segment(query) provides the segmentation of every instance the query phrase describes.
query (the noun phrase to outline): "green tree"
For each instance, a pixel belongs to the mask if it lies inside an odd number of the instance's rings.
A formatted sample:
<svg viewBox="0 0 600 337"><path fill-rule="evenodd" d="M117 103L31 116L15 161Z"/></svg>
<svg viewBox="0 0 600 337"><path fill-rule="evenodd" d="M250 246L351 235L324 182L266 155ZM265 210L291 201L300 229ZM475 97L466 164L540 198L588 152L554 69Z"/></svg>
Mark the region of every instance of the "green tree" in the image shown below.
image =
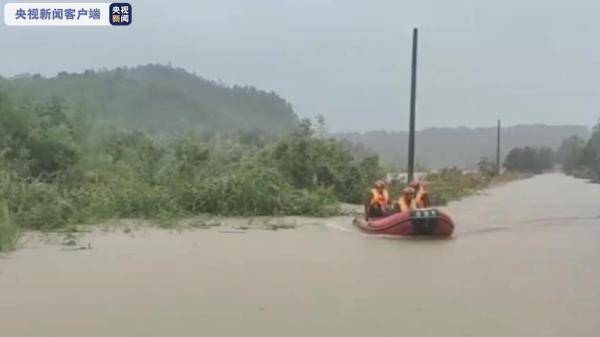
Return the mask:
<svg viewBox="0 0 600 337"><path fill-rule="evenodd" d="M507 170L512 171L531 173L538 174L545 170L552 169L554 165L554 151L549 148L544 148L538 149L531 147L526 147L522 148L513 148L508 154L503 165Z"/></svg>
<svg viewBox="0 0 600 337"><path fill-rule="evenodd" d="M312 124L309 120L303 120L293 134L275 145L271 157L278 169L295 188L333 188L339 200L347 202L360 202L363 196L364 189L371 185L374 180L382 176L383 172L379 165L378 156L369 156L361 157L353 155L351 148L336 140L329 138L316 137Z"/></svg>
<svg viewBox="0 0 600 337"><path fill-rule="evenodd" d="M556 156L557 162L562 165L563 171L568 174L572 174L574 170L578 169L584 164L583 161L584 149L586 145L586 141L575 135L573 135L563 140L557 151Z"/></svg>
<svg viewBox="0 0 600 337"><path fill-rule="evenodd" d="M542 171L546 170L550 170L554 168L555 162L555 153L553 149L548 147L543 147L538 150L536 163L538 170Z"/></svg>
<svg viewBox="0 0 600 337"><path fill-rule="evenodd" d="M48 178L73 166L77 161L78 157L74 132L65 112L62 102L57 98L53 98L49 103L41 105L32 105L26 104L20 107L16 108L5 94L0 93L0 153L9 159L23 161L29 170L28 174Z"/></svg>
<svg viewBox="0 0 600 337"><path fill-rule="evenodd" d="M588 140L583 151L583 157L582 161L585 166L593 173L595 181L600 179L600 120L597 125L593 129L592 134Z"/></svg>

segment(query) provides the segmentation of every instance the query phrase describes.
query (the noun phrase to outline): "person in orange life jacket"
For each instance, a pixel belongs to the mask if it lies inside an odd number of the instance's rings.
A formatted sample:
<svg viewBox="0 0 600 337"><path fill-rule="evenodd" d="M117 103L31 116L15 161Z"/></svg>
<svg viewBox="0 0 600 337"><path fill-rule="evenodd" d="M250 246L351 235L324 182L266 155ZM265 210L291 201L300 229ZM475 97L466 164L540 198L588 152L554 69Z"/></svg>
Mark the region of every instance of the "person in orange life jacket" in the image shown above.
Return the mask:
<svg viewBox="0 0 600 337"><path fill-rule="evenodd" d="M377 180L365 199L364 205L365 209L365 215L366 219L373 217L380 217L385 215L390 204L389 197L386 184L383 180Z"/></svg>
<svg viewBox="0 0 600 337"><path fill-rule="evenodd" d="M411 187L407 187L402 190L402 194L398 200L397 205L400 212L404 212L417 209L417 205L415 197L415 190Z"/></svg>
<svg viewBox="0 0 600 337"><path fill-rule="evenodd" d="M429 207L429 195L426 189L425 188L424 184L416 181L413 181L407 185L415 190L415 197L416 207L419 208L425 208Z"/></svg>

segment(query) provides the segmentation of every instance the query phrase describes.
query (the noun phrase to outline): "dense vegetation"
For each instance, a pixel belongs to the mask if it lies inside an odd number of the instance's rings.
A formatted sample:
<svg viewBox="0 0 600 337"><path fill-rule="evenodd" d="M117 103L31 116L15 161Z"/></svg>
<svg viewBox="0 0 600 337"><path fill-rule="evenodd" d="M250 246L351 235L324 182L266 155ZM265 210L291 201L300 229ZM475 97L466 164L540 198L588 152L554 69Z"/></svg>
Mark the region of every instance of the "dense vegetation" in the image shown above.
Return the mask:
<svg viewBox="0 0 600 337"><path fill-rule="evenodd" d="M306 119L289 135L276 138L262 131L239 131L222 134L186 132L175 136L154 136L142 131L108 129L91 131L91 127L78 112L70 109L57 98L43 104L17 102L7 94L0 92L0 236L4 247L18 228L51 229L110 218L168 218L206 213L226 215L261 215L284 214L327 215L337 212L337 201L360 202L366 187L383 174L376 156L354 151L343 143L325 137Z"/></svg>
<svg viewBox="0 0 600 337"><path fill-rule="evenodd" d="M79 74L63 72L54 77L46 78L39 75L23 75L10 79L0 79L0 87L7 89L16 100L35 103L45 103L53 97L59 97L76 111L85 112L82 117L107 124L153 132L162 131L172 132L192 129L202 131L224 131L240 129L267 129L272 133L281 134L289 132L298 125L299 121L290 104L274 93L265 92L249 86L237 86L229 87L191 74L182 69L158 65L146 65L132 68L123 67L112 70L89 70Z"/></svg>
<svg viewBox="0 0 600 337"><path fill-rule="evenodd" d="M600 121L593 129L591 136L586 140L575 135L565 139L560 146L557 152L557 157L558 161L562 166L563 171L568 174L583 178L590 179L600 183Z"/></svg>
<svg viewBox="0 0 600 337"><path fill-rule="evenodd" d="M523 148L513 148L508 154L504 162L504 167L509 171L527 173L538 174L551 169L555 166L555 154L553 149L546 147L539 148L529 147L525 147Z"/></svg>

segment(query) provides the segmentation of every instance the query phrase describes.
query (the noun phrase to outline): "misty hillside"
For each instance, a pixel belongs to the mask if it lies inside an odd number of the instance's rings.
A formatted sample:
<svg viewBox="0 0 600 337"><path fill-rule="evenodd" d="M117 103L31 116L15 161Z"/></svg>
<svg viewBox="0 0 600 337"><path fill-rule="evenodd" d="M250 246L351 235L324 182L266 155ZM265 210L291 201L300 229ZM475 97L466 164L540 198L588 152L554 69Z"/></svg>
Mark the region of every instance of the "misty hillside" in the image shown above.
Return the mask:
<svg viewBox="0 0 600 337"><path fill-rule="evenodd" d="M132 68L118 68L113 70L87 71L81 74L59 73L56 77L46 78L36 75L23 75L8 79L0 79L0 89L8 89L12 96L26 101L44 102L55 96L64 100L69 107L86 113L92 118L128 127L141 128L151 131L168 131L193 128L199 130L221 131L236 129L265 129L275 133L287 132L298 124L298 119L289 103L275 94L259 90L253 87L227 86L201 78L182 69L159 65L145 65Z"/></svg>
<svg viewBox="0 0 600 337"><path fill-rule="evenodd" d="M461 128L429 128L416 132L416 162L429 168L434 169L448 166L473 167L483 155L495 159L496 139L496 128ZM513 147L532 146L546 146L556 149L564 138L574 134L583 135L588 134L588 128L581 126L520 125L511 127L505 127L501 129L502 145L502 154L506 155ZM377 152L385 164L393 167L404 166L407 159L408 132L371 131L364 133L345 133L335 134L336 138L348 140L353 143L360 144Z"/></svg>

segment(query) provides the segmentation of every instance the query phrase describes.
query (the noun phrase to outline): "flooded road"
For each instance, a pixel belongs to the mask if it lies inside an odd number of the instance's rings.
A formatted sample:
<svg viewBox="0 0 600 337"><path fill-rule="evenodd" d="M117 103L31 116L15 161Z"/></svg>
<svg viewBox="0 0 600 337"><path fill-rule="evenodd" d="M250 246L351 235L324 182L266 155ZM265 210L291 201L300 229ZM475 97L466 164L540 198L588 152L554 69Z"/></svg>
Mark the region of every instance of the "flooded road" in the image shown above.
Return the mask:
<svg viewBox="0 0 600 337"><path fill-rule="evenodd" d="M0 260L0 335L13 337L30 336L92 337L133 336L465 336L599 336L600 326L600 185L593 185L558 174L548 174L499 186L481 195L450 204L445 210L454 217L457 227L454 239L437 240L376 238L359 233L350 225L350 218L329 219L322 225L305 226L294 230L229 232L215 229L170 233L166 231L148 230L133 233L91 234L92 250L68 251L57 245L31 244Z"/></svg>

